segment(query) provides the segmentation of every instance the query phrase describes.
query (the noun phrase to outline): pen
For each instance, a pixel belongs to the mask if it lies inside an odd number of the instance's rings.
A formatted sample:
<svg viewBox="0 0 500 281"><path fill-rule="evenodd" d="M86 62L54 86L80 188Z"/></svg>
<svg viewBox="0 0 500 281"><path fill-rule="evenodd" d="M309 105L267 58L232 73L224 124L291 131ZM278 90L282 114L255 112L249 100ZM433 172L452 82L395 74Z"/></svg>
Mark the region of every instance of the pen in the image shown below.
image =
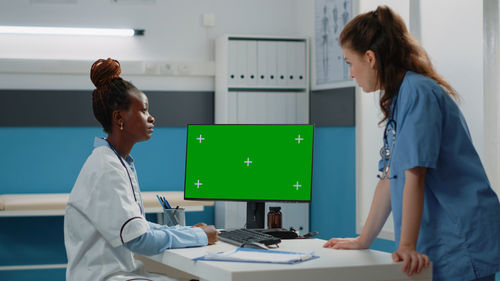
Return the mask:
<svg viewBox="0 0 500 281"><path fill-rule="evenodd" d="M177 206L174 210L172 216L173 221L174 219L174 224L177 225L179 224L177 219L176 214L178 210L179 206Z"/></svg>
<svg viewBox="0 0 500 281"><path fill-rule="evenodd" d="M176 214L179 208L179 206L177 205L173 213L172 217L174 218L176 226L178 224L177 217L176 219Z"/></svg>
<svg viewBox="0 0 500 281"><path fill-rule="evenodd" d="M159 196L160 195L156 195L157 198L160 203L161 206L165 209L166 209L166 206L163 201Z"/></svg>
<svg viewBox="0 0 500 281"><path fill-rule="evenodd" d="M165 197L163 195L162 199L163 198L165 204L168 209L171 209L171 206Z"/></svg>

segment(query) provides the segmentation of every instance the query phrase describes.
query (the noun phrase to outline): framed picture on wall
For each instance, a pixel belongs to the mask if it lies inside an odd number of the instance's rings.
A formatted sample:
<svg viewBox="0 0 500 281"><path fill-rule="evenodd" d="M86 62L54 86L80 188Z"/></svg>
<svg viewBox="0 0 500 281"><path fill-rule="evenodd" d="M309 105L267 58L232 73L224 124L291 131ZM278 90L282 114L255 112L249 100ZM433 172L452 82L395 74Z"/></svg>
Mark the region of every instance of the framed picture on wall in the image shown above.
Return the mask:
<svg viewBox="0 0 500 281"><path fill-rule="evenodd" d="M312 90L317 90L355 86L355 82L349 77L349 68L347 64L344 60L343 53L338 41L340 33L346 24L352 19L353 11L353 0L315 0L315 32L312 50L313 54L312 65Z"/></svg>

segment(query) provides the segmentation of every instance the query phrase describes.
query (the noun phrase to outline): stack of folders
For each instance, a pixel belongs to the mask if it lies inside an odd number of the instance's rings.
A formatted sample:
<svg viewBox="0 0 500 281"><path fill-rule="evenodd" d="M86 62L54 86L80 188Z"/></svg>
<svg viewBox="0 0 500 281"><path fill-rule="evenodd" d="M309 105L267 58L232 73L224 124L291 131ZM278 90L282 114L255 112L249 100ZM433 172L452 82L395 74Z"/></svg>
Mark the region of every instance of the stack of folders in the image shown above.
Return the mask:
<svg viewBox="0 0 500 281"><path fill-rule="evenodd" d="M247 248L238 248L234 250L226 252L210 253L204 256L195 258L192 260L213 261L245 262L260 263L293 264L318 258L313 252L309 253L292 252Z"/></svg>

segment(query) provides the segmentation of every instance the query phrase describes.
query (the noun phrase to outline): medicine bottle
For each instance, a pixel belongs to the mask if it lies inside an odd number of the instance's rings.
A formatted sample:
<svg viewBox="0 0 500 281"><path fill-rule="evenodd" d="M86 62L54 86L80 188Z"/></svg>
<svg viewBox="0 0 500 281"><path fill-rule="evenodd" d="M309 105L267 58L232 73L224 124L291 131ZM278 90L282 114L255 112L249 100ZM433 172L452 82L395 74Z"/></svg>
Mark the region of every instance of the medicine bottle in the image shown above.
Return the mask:
<svg viewBox="0 0 500 281"><path fill-rule="evenodd" d="M282 214L280 211L281 207L270 207L270 210L267 215L267 224L268 228L282 228Z"/></svg>

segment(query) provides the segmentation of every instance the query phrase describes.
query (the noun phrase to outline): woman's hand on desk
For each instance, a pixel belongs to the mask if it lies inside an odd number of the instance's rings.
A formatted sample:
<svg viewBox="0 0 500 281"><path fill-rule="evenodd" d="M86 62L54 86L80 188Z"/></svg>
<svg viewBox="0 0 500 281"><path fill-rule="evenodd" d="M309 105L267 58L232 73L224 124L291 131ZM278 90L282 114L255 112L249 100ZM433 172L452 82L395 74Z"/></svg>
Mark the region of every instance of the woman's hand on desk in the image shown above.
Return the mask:
<svg viewBox="0 0 500 281"><path fill-rule="evenodd" d="M326 242L323 246L324 248L343 249L367 249L369 246L362 242L359 236L355 238L333 238Z"/></svg>
<svg viewBox="0 0 500 281"><path fill-rule="evenodd" d="M207 225L204 223L199 223L191 227L200 227L204 231L207 236L208 240L208 245L212 245L216 243L215 242L219 241L219 233L213 225Z"/></svg>
<svg viewBox="0 0 500 281"><path fill-rule="evenodd" d="M416 273L420 273L423 268L428 267L430 263L427 255L422 254L418 252L413 248L409 247L404 247L400 246L399 249L392 253L392 257L394 262L403 262L401 270L409 276L410 276Z"/></svg>

